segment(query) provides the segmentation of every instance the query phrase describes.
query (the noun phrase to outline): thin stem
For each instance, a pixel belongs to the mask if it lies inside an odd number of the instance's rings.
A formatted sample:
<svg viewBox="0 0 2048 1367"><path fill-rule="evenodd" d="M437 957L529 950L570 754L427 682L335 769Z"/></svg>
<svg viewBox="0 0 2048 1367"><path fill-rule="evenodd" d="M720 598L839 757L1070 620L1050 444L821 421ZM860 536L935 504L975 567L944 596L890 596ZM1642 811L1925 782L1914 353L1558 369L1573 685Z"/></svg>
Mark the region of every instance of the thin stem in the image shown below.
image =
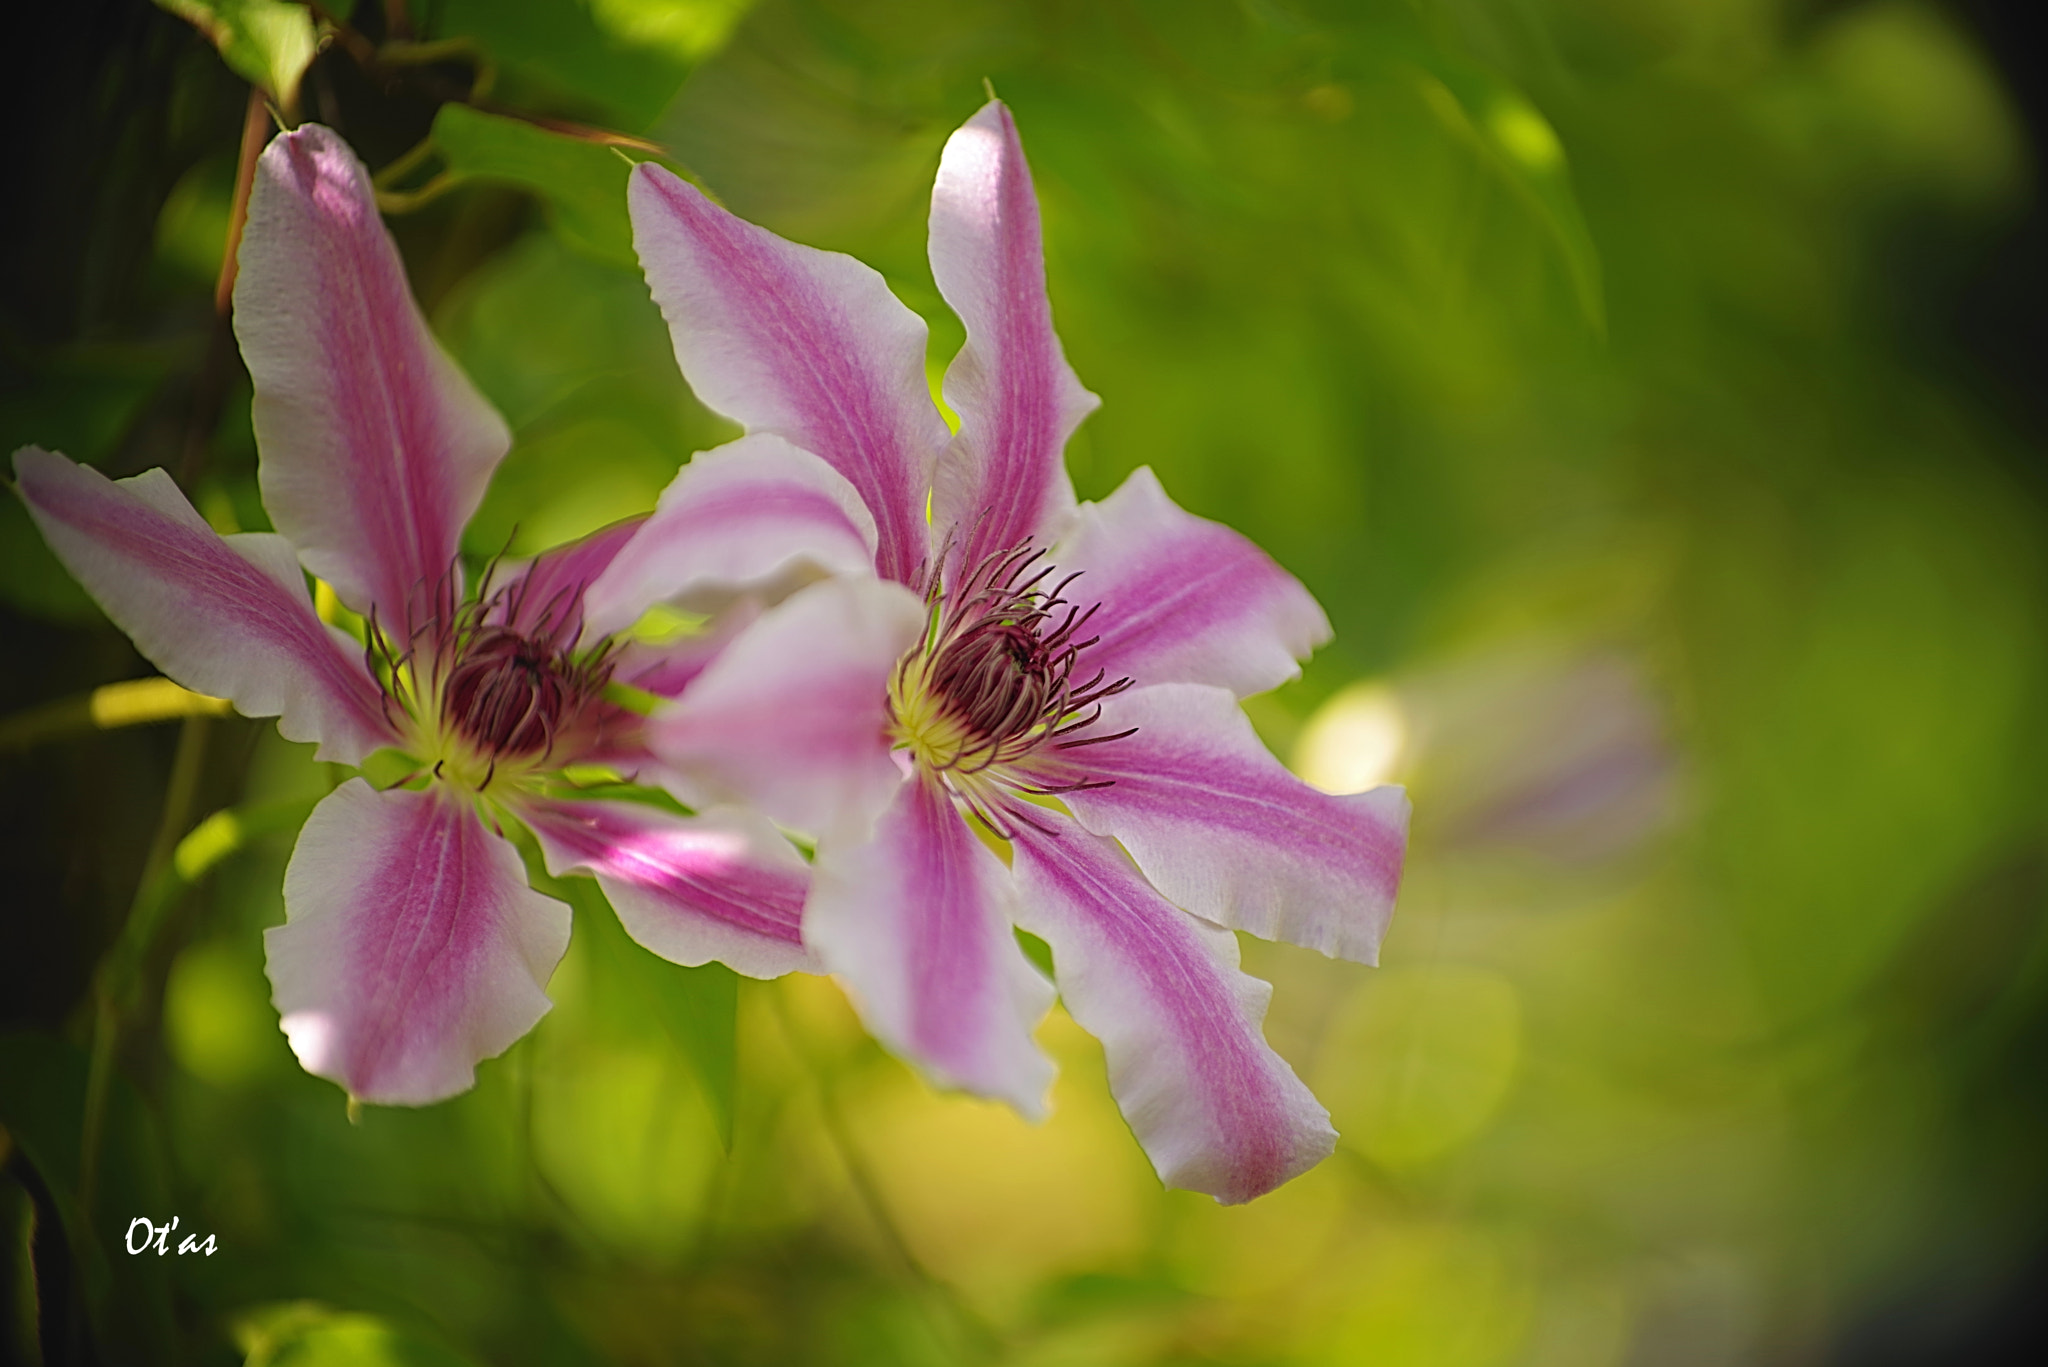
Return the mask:
<svg viewBox="0 0 2048 1367"><path fill-rule="evenodd" d="M115 1051L124 1011L132 1004L133 980L143 964L162 909L156 892L191 821L192 810L204 764L208 722L204 717L190 716L183 724L160 819L121 933L96 974L93 1043L81 1126L79 1199L82 1225L88 1229L97 1189L97 1168Z"/></svg>

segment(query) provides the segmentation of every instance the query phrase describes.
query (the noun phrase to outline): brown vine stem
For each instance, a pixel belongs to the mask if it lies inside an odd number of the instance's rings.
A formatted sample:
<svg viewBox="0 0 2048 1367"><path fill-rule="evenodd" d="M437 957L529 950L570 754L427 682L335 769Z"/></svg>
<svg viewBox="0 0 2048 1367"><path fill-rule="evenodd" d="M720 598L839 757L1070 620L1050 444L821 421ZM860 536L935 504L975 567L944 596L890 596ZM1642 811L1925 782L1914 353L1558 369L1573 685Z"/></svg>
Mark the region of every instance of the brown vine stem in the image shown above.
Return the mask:
<svg viewBox="0 0 2048 1367"><path fill-rule="evenodd" d="M179 470L179 484L189 491L202 472L211 440L218 424L228 385L233 336L231 323L233 294L238 268L238 256L258 159L275 125L265 91L252 85L245 111L230 220L214 297L214 312L201 369L195 383L191 415L186 429Z"/></svg>

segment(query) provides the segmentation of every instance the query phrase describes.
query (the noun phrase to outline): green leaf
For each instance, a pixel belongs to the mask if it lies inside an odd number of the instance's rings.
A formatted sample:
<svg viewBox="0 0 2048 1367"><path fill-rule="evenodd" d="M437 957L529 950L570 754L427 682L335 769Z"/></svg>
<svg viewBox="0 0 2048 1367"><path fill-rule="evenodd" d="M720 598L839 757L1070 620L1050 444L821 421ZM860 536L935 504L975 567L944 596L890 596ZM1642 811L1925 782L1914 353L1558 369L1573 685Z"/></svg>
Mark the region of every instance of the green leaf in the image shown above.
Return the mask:
<svg viewBox="0 0 2048 1367"><path fill-rule="evenodd" d="M625 192L632 163L618 151L604 145L558 134L524 121L483 113L464 104L443 104L433 126L433 137L452 173L510 182L543 195L549 205L554 227L565 241L600 259L630 268L635 265Z"/></svg>
<svg viewBox="0 0 2048 1367"><path fill-rule="evenodd" d="M189 21L218 49L227 65L241 76L266 90L288 111L296 107L300 82L318 47L313 15L307 6L283 0L155 0L160 7Z"/></svg>
<svg viewBox="0 0 2048 1367"><path fill-rule="evenodd" d="M1564 261L1581 312L1589 326L1604 334L1605 308L1600 260L1571 185L1563 145L1547 120L1524 96L1507 84L1474 68L1436 57L1421 76L1423 101L1448 131L1468 145L1534 216Z"/></svg>

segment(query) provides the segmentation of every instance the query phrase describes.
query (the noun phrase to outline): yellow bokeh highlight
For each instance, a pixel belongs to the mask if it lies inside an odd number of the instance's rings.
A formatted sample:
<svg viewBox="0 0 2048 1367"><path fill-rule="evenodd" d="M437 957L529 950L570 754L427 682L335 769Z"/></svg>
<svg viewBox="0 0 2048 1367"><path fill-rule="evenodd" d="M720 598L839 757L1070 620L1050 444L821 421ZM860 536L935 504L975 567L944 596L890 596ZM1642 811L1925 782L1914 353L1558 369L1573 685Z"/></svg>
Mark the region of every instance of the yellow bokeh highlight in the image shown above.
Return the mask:
<svg viewBox="0 0 2048 1367"><path fill-rule="evenodd" d="M752 6L755 0L588 0L592 20L609 35L625 44L666 52L686 62L696 62L721 47L733 29Z"/></svg>
<svg viewBox="0 0 2048 1367"><path fill-rule="evenodd" d="M1409 744L1409 721L1397 695L1385 684L1366 682L1348 686L1331 697L1311 716L1296 742L1293 767L1304 780L1327 793L1351 793L1364 791L1388 781L1397 771Z"/></svg>
<svg viewBox="0 0 2048 1367"><path fill-rule="evenodd" d="M89 704L91 721L99 729L111 729L199 715L218 716L227 714L232 710L228 701L192 692L165 678L158 677L105 685L92 691Z"/></svg>
<svg viewBox="0 0 2048 1367"><path fill-rule="evenodd" d="M1497 143L1514 159L1532 172L1548 173L1561 167L1564 157L1562 145L1550 125L1534 108L1519 100L1501 99L1487 112L1486 125Z"/></svg>

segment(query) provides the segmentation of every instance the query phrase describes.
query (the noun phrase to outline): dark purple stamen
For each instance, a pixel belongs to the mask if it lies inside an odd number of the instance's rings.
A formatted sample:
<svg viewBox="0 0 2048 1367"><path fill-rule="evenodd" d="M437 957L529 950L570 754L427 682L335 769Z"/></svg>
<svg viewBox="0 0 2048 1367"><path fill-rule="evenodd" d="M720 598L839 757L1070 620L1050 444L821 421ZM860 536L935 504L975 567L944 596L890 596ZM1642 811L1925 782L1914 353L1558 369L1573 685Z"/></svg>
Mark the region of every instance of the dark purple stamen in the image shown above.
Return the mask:
<svg viewBox="0 0 2048 1367"><path fill-rule="evenodd" d="M1123 738L1134 731L1070 741L1060 739L1099 720L1102 701L1133 686L1128 677L1106 682L1102 669L1080 683L1074 678L1081 655L1100 639L1080 634L1101 605L1081 607L1063 596L1080 574L1069 574L1048 589L1039 587L1054 571L1028 543L990 556L951 593L942 592L936 578L926 592L929 601L943 605L931 651L915 650L898 666L898 694L913 670L922 670L923 682L967 733L969 741L937 768L963 777L1018 760L1047 744L1061 751ZM1032 786L1011 782L1018 791L1046 795L1105 787L1114 781L1082 779L1067 783ZM1008 834L1004 824L967 793L960 795L998 834Z"/></svg>
<svg viewBox="0 0 2048 1367"><path fill-rule="evenodd" d="M491 776L501 760L553 755L593 709L611 673L610 642L578 653L574 648L581 629L581 586L559 590L534 614L526 613L530 574L494 591L495 559L486 571L476 597L459 602L459 577L454 565L435 584L424 620L410 622L402 650L385 632L373 612L369 625L365 659L383 686L387 716L397 709L418 716L422 702L439 699L440 721L487 757Z"/></svg>

